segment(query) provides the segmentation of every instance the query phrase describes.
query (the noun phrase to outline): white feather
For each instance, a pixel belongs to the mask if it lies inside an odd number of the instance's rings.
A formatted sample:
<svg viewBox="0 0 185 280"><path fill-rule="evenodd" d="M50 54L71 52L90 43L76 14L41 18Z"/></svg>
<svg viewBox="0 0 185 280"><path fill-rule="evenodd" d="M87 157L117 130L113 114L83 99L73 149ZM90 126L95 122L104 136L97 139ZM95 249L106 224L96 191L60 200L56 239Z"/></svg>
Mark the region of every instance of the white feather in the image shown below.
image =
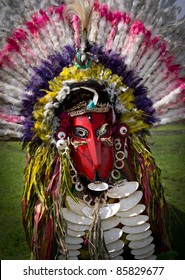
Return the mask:
<svg viewBox="0 0 185 280"><path fill-rule="evenodd" d="M4 102L3 103L7 104L7 103L12 105L13 106L17 107L21 107L20 100L17 99L7 95L0 93L0 100Z"/></svg>
<svg viewBox="0 0 185 280"><path fill-rule="evenodd" d="M173 116L166 118L164 115L160 122L161 125L165 125L166 124L175 122L180 121L184 119L185 119L185 113L177 115L173 115Z"/></svg>

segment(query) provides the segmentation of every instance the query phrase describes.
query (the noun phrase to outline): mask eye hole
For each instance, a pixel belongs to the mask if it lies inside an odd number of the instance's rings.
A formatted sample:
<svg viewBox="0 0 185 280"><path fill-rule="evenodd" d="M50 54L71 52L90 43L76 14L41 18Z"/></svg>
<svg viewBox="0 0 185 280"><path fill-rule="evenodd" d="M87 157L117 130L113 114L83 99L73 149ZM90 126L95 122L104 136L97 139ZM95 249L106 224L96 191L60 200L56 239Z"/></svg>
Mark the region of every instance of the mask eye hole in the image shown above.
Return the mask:
<svg viewBox="0 0 185 280"><path fill-rule="evenodd" d="M66 137L66 133L63 131L59 131L57 132L56 133L56 137L58 140L63 139L67 138Z"/></svg>
<svg viewBox="0 0 185 280"><path fill-rule="evenodd" d="M121 136L126 136L128 133L128 129L125 125L121 125L119 128L119 132Z"/></svg>
<svg viewBox="0 0 185 280"><path fill-rule="evenodd" d="M96 136L100 138L103 137L107 136L109 132L109 128L107 123L103 125L98 129L97 128L96 135Z"/></svg>
<svg viewBox="0 0 185 280"><path fill-rule="evenodd" d="M85 128L81 127L75 127L73 130L73 135L79 138L88 138L88 132Z"/></svg>

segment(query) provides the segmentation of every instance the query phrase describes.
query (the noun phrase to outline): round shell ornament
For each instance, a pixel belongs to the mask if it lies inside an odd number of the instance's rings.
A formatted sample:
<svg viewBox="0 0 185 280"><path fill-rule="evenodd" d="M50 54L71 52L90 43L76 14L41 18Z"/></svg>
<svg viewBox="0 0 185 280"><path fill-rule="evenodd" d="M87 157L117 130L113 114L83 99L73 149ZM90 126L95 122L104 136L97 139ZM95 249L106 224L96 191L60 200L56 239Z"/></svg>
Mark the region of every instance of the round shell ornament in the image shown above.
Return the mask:
<svg viewBox="0 0 185 280"><path fill-rule="evenodd" d="M67 146L67 142L63 139L61 139L57 141L56 145L58 150L60 151L64 151L65 150Z"/></svg>
<svg viewBox="0 0 185 280"><path fill-rule="evenodd" d="M69 257L75 257L79 255L80 255L80 251L76 250L72 250L68 252Z"/></svg>
<svg viewBox="0 0 185 280"><path fill-rule="evenodd" d="M109 186L108 185L107 183L103 182L96 182L88 184L88 188L93 191L103 191L107 190Z"/></svg>
<svg viewBox="0 0 185 280"><path fill-rule="evenodd" d="M112 204L108 204L104 206L106 207L100 208L100 216L102 220L109 218L113 216L118 212L120 208L120 204L119 203L116 203Z"/></svg>
<svg viewBox="0 0 185 280"><path fill-rule="evenodd" d="M71 210L80 215L81 215L83 214L81 209L86 205L84 202L79 199L78 198L78 203L74 201L74 199L69 196L66 198L66 199L69 206Z"/></svg>
<svg viewBox="0 0 185 280"><path fill-rule="evenodd" d="M66 236L65 241L65 243L72 244L81 244L83 241L83 239L79 237L76 237Z"/></svg>
<svg viewBox="0 0 185 280"><path fill-rule="evenodd" d="M145 260L156 260L157 256L156 258L156 255L152 255L150 256L145 258Z"/></svg>
<svg viewBox="0 0 185 280"><path fill-rule="evenodd" d="M83 231L87 230L89 226L85 225L80 224L82 225L72 223L68 221L67 222L67 228L68 228L75 231Z"/></svg>
<svg viewBox="0 0 185 280"><path fill-rule="evenodd" d="M123 232L133 234L141 233L146 231L150 228L150 224L148 223L144 223L143 225L135 226L124 226L123 228Z"/></svg>
<svg viewBox="0 0 185 280"><path fill-rule="evenodd" d="M147 231L141 233L135 234L128 234L126 237L126 239L130 241L134 241L141 240L146 238L152 234L152 231L151 230L147 230Z"/></svg>
<svg viewBox="0 0 185 280"><path fill-rule="evenodd" d="M110 259L114 260L123 260L123 257L121 256L117 256Z"/></svg>
<svg viewBox="0 0 185 280"><path fill-rule="evenodd" d="M69 229L67 229L67 234L70 236L76 237L80 237L85 235L85 232L83 231L76 231Z"/></svg>
<svg viewBox="0 0 185 280"><path fill-rule="evenodd" d="M104 205L106 206L99 209L99 214L102 220L107 219L113 216L119 211L120 205L119 203L113 203L115 204L110 204ZM83 214L91 219L92 219L94 211L94 208L86 207L85 206L82 210Z"/></svg>
<svg viewBox="0 0 185 280"><path fill-rule="evenodd" d="M152 256L155 251L153 248L152 250L145 254L141 255L137 255L136 254L135 259L139 260L142 260L147 258L151 256Z"/></svg>
<svg viewBox="0 0 185 280"><path fill-rule="evenodd" d="M122 254L124 250L122 249L111 253L110 254L111 259L118 256Z"/></svg>
<svg viewBox="0 0 185 280"><path fill-rule="evenodd" d="M129 197L121 199L120 202L120 211L126 211L132 208L138 204L141 199L143 195L142 191L136 191L136 192L130 195Z"/></svg>
<svg viewBox="0 0 185 280"><path fill-rule="evenodd" d="M66 243L65 245L66 249L71 250L77 250L81 249L82 245L78 244L68 244Z"/></svg>
<svg viewBox="0 0 185 280"><path fill-rule="evenodd" d="M106 245L107 249L109 253L114 252L120 250L124 247L124 242L123 241L119 239L119 240L116 241Z"/></svg>
<svg viewBox="0 0 185 280"><path fill-rule="evenodd" d="M77 214L71 210L69 209L64 208L63 207L62 212L64 219L75 224L84 225L90 225L91 223L91 219L88 218L84 216Z"/></svg>
<svg viewBox="0 0 185 280"><path fill-rule="evenodd" d="M105 231L104 234L105 244L108 244L113 242L117 240L121 237L123 232L122 233L122 229L116 228L114 228L108 231Z"/></svg>
<svg viewBox="0 0 185 280"><path fill-rule="evenodd" d="M138 249L131 250L132 255L138 255L136 256L141 255L142 255L146 254L152 250L153 248L154 250L155 245L154 244L150 244L146 246L146 247Z"/></svg>
<svg viewBox="0 0 185 280"><path fill-rule="evenodd" d="M109 218L108 219L102 220L101 224L103 231L109 230L109 229L113 228L118 225L120 221L119 217L115 216Z"/></svg>
<svg viewBox="0 0 185 280"><path fill-rule="evenodd" d="M146 215L137 215L139 216L125 218L121 217L123 218L120 218L120 222L124 225L129 226L135 226L144 224L147 220L148 222L149 217Z"/></svg>
<svg viewBox="0 0 185 280"><path fill-rule="evenodd" d="M150 236L146 238L141 240L135 241L131 241L128 246L130 247L128 248L135 249L139 249L145 247L151 243L152 243L153 239L153 238L154 237Z"/></svg>
<svg viewBox="0 0 185 280"><path fill-rule="evenodd" d="M137 204L137 205L130 209L126 211L118 211L118 213L116 215L120 217L124 217L124 218L137 216L138 215L142 213L146 208L147 207L143 204Z"/></svg>
<svg viewBox="0 0 185 280"><path fill-rule="evenodd" d="M115 186L107 191L107 196L111 198L119 198L126 197L130 195L135 192L138 188L139 187L139 183L134 181L132 182L123 182L123 185Z"/></svg>

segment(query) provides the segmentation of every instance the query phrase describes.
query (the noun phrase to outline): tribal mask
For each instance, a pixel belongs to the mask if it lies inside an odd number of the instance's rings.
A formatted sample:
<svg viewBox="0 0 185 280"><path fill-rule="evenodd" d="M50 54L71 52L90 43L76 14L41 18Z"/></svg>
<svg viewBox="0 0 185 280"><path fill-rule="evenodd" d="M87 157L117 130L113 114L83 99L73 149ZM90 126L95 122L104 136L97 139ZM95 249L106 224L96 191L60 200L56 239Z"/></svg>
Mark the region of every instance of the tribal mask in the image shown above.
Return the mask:
<svg viewBox="0 0 185 280"><path fill-rule="evenodd" d="M93 113L95 112L73 117L72 122L72 138L71 136L72 148L71 153L75 167L80 176L92 182L103 181L107 181L108 178L113 165L113 157L112 130L112 126L110 122L110 113Z"/></svg>

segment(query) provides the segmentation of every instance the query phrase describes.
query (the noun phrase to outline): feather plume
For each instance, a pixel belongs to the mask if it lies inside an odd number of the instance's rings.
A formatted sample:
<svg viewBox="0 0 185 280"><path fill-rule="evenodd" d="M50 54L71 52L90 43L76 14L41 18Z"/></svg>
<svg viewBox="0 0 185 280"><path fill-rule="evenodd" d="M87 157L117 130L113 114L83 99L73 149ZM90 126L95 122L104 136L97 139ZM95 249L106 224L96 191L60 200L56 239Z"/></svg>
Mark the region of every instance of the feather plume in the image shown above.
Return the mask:
<svg viewBox="0 0 185 280"><path fill-rule="evenodd" d="M71 17L75 15L77 15L80 20L81 25L81 29L82 33L88 30L89 24L91 20L93 8L94 2L94 0L89 0L85 1L81 0L69 0L68 2L67 0L67 5L65 10L65 14Z"/></svg>

